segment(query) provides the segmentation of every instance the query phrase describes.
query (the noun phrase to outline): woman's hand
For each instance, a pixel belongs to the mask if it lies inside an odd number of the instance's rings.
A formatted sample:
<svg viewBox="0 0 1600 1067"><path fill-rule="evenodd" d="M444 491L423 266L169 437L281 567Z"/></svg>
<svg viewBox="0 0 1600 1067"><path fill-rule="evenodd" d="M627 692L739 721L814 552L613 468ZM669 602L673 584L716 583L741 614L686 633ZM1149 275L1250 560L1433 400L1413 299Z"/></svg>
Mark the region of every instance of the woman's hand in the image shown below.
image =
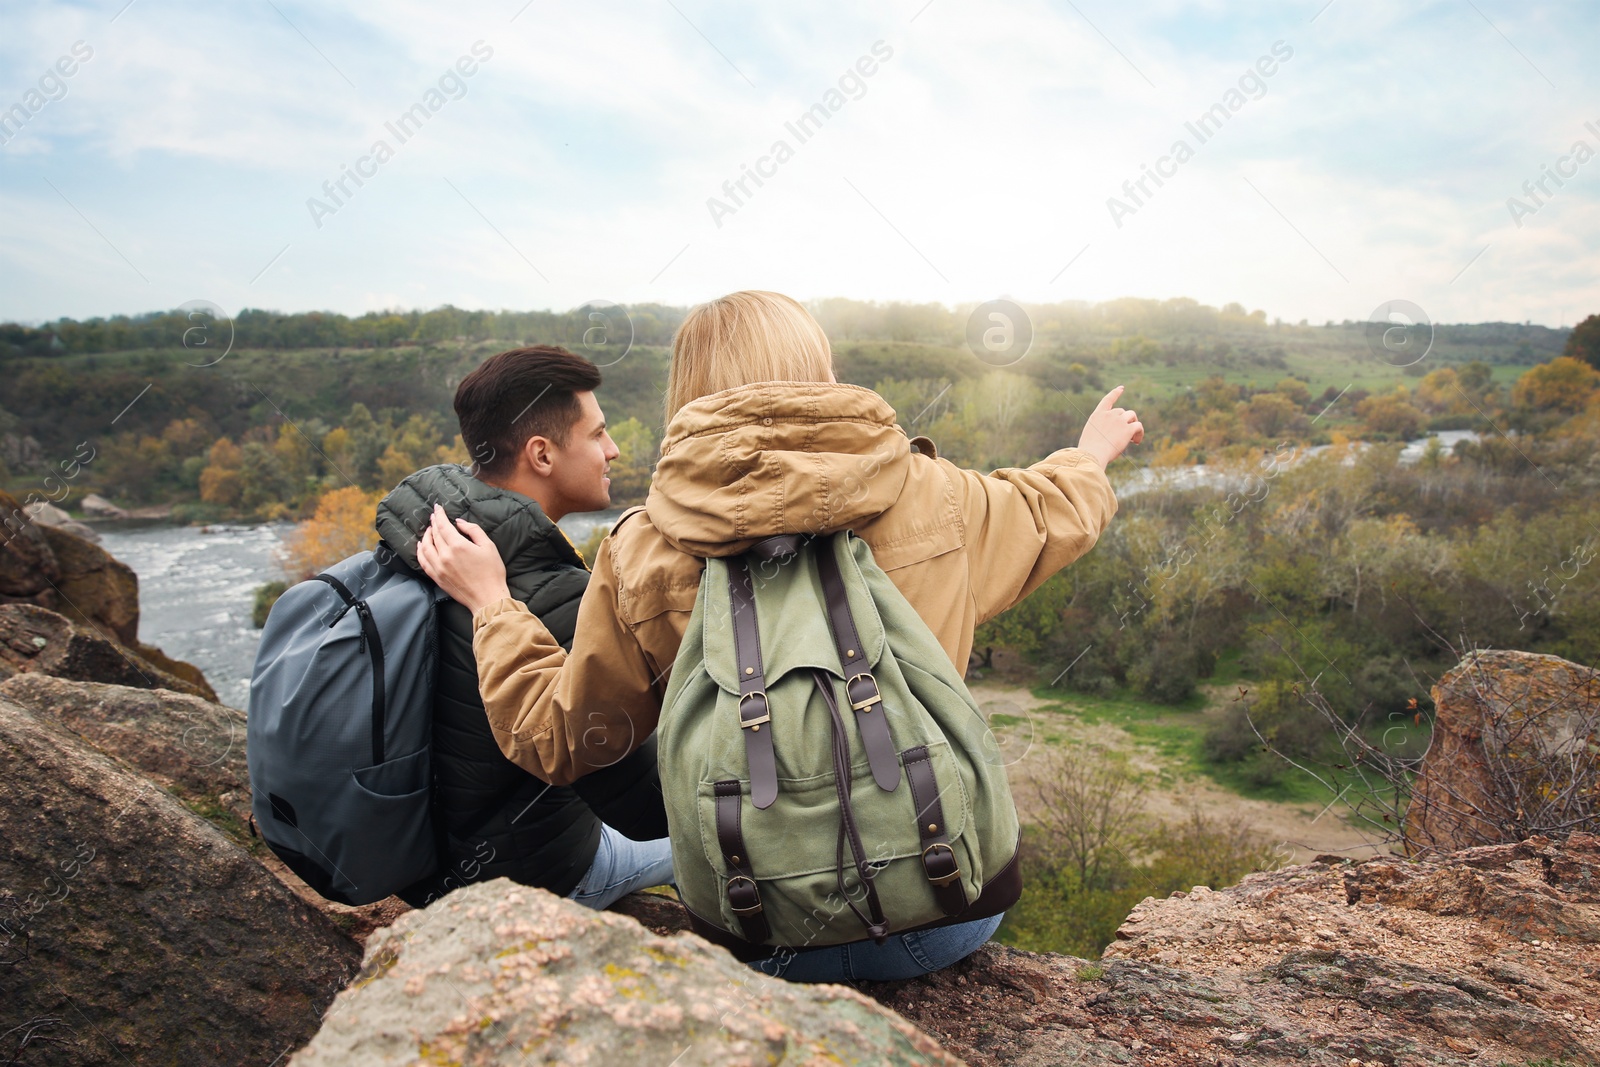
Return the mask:
<svg viewBox="0 0 1600 1067"><path fill-rule="evenodd" d="M1144 428L1133 410L1112 406L1124 391L1124 386L1117 386L1102 399L1089 417L1080 437L1079 447L1091 453L1105 470L1113 460L1122 455L1128 445L1143 442Z"/></svg>
<svg viewBox="0 0 1600 1067"><path fill-rule="evenodd" d="M509 597L505 568L498 551L481 527L465 520L458 520L459 533L439 505L435 505L428 528L419 540L417 553L419 562L425 572L443 591L474 614L483 607Z"/></svg>

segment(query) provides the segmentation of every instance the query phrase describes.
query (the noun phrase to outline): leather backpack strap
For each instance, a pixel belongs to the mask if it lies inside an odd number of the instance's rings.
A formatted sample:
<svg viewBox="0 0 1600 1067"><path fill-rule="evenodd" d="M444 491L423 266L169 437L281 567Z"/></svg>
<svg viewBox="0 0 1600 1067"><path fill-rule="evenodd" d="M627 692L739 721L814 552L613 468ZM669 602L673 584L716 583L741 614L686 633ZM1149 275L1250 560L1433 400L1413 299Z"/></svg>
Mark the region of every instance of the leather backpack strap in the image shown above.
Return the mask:
<svg viewBox="0 0 1600 1067"><path fill-rule="evenodd" d="M866 652L858 634L840 569L834 554L834 543L819 544L816 555L827 611L829 624L846 682L846 695L854 711L876 784L884 791L894 792L900 781L900 767L878 686L866 663ZM835 536L849 538L847 532Z"/></svg>
<svg viewBox="0 0 1600 1067"><path fill-rule="evenodd" d="M966 910L968 902L960 877L961 873L948 836L938 787L927 748L919 745L907 750L903 758L917 813L918 830L922 846L922 864L936 899L947 916L957 915Z"/></svg>
<svg viewBox="0 0 1600 1067"><path fill-rule="evenodd" d="M749 570L742 558L728 562L730 599L736 659L740 692L738 710L750 773L752 803L759 809L765 809L775 802L778 790L770 716L752 580Z"/></svg>
<svg viewBox="0 0 1600 1067"><path fill-rule="evenodd" d="M840 807L840 819L836 844L836 881L840 893L866 928L869 937L881 945L891 932L875 884L876 875L863 842L853 806L853 779L848 737L833 689L833 678L825 669L812 668L815 683L829 711L834 728L832 743L836 794ZM868 906L868 914L863 914L851 897L845 879L844 852L847 842Z"/></svg>
<svg viewBox="0 0 1600 1067"><path fill-rule="evenodd" d="M719 846L730 873L726 889L729 904L739 922L745 940L759 944L771 939L770 927L764 915L758 886L755 880L748 850L742 834L742 784L737 780L715 782L714 788L716 829Z"/></svg>

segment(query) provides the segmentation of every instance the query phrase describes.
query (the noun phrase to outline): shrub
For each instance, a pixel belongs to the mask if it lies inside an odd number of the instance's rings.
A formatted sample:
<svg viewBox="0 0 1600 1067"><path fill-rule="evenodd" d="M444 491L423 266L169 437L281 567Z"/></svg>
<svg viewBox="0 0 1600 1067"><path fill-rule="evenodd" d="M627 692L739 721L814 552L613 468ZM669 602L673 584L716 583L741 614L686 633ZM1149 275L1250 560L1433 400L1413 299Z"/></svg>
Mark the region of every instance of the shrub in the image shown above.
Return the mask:
<svg viewBox="0 0 1600 1067"><path fill-rule="evenodd" d="M1157 642L1129 671L1129 679L1145 697L1164 704L1180 704L1192 697L1195 691L1198 673L1198 657L1193 647L1186 642L1174 639L1165 639Z"/></svg>
<svg viewBox="0 0 1600 1067"><path fill-rule="evenodd" d="M274 580L257 587L255 591L251 617L254 627L258 629L263 628L271 609L278 599L289 587L289 582Z"/></svg>

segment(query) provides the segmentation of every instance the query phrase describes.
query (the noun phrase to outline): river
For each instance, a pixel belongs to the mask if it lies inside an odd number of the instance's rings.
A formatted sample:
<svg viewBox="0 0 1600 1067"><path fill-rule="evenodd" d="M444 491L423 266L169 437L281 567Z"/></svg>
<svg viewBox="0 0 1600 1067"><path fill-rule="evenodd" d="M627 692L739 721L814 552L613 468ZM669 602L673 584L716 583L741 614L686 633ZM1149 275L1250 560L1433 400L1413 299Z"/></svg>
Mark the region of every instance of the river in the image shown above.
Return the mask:
<svg viewBox="0 0 1600 1067"><path fill-rule="evenodd" d="M1125 498L1153 489L1180 490L1209 488L1230 493L1243 488L1266 468L1261 462L1221 468L1200 464L1166 468L1142 467L1122 471L1113 479L1118 495ZM1482 440L1481 433L1470 430L1442 430L1405 443L1396 460L1402 466L1413 466L1426 455L1428 447L1436 440L1447 455L1461 442ZM1324 454L1334 446L1328 445L1297 447L1284 453L1284 465L1292 465ZM1356 452L1372 446L1365 442L1355 442ZM1344 460L1347 465L1354 462L1354 452ZM1276 453L1263 453L1264 461Z"/></svg>
<svg viewBox="0 0 1600 1067"><path fill-rule="evenodd" d="M276 561L276 551L292 526L286 523L248 526L99 526L103 547L134 570L140 581L140 641L159 647L169 656L195 664L202 670L224 704L243 709L247 706L250 676L260 633L250 621L254 590L265 582L283 578ZM575 544L582 545L596 527L608 526L621 514L620 510L570 515L559 524Z"/></svg>

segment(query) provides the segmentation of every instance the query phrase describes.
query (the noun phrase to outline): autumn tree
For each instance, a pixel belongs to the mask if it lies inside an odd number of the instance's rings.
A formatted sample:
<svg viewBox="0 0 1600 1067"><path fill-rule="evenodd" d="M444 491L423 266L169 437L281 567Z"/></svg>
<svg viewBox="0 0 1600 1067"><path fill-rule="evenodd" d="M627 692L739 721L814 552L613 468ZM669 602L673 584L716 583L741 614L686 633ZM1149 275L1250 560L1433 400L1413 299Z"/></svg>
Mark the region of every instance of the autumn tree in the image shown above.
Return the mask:
<svg viewBox="0 0 1600 1067"><path fill-rule="evenodd" d="M1587 317L1574 328L1569 336L1564 352L1564 356L1586 363L1590 367L1600 370L1600 314L1594 314Z"/></svg>
<svg viewBox="0 0 1600 1067"><path fill-rule="evenodd" d="M1513 389L1513 398L1516 405L1536 411L1553 412L1569 415L1582 411L1600 390L1600 371L1586 363L1569 356L1562 356L1526 371L1517 381Z"/></svg>
<svg viewBox="0 0 1600 1067"><path fill-rule="evenodd" d="M1201 381L1196 388L1197 401L1200 407L1215 410L1232 410L1240 397L1241 388L1228 382L1220 375L1212 375Z"/></svg>
<svg viewBox="0 0 1600 1067"><path fill-rule="evenodd" d="M241 471L243 461L242 450L228 437L220 437L212 444L208 456L208 465L202 469L199 481L200 494L202 501L228 508L238 507L242 501L243 485Z"/></svg>
<svg viewBox="0 0 1600 1067"><path fill-rule="evenodd" d="M279 426L277 439L272 445L285 485L293 487L291 491L295 498L314 490L315 482L320 469L320 456L312 443L314 439L325 435L325 426L308 423L304 431L286 422Z"/></svg>
<svg viewBox="0 0 1600 1067"><path fill-rule="evenodd" d="M1309 388L1305 382L1295 378L1286 378L1279 381L1274 387L1273 392L1286 397L1298 407L1304 410L1311 404L1311 398Z"/></svg>
<svg viewBox="0 0 1600 1067"><path fill-rule="evenodd" d="M319 500L312 518L299 524L286 541L283 550L283 568L292 580L304 580L347 557L376 546L379 538L374 526L375 508L384 495L382 490L367 491L353 485L325 493Z"/></svg>
<svg viewBox="0 0 1600 1067"><path fill-rule="evenodd" d="M342 481L352 480L357 466L353 459L352 436L349 430L343 427L338 427L325 434L321 442L321 450L330 469L327 473L329 478L336 478Z"/></svg>
<svg viewBox="0 0 1600 1067"><path fill-rule="evenodd" d="M417 470L440 462L441 436L435 422L426 415L413 414L395 433L387 447L378 459L378 487L386 489L392 487Z"/></svg>
<svg viewBox="0 0 1600 1067"><path fill-rule="evenodd" d="M1240 407L1240 419L1253 433L1264 438L1277 439L1297 428L1304 422L1301 406L1291 398L1277 391L1255 395ZM1308 391L1305 395L1309 399Z"/></svg>
<svg viewBox="0 0 1600 1067"><path fill-rule="evenodd" d="M1363 419L1368 433L1402 439L1408 439L1416 436L1424 419L1424 413L1411 404L1404 389L1398 389L1394 392L1370 396L1359 403L1356 409L1358 416Z"/></svg>

